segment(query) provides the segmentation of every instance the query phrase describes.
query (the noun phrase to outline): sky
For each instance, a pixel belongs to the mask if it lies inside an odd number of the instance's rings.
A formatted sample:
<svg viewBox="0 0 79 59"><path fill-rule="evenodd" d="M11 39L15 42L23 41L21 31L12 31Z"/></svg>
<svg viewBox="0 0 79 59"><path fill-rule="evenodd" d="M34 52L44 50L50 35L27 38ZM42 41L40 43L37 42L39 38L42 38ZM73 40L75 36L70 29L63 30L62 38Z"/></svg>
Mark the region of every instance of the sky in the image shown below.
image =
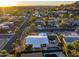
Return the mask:
<svg viewBox="0 0 79 59"><path fill-rule="evenodd" d="M76 1L21 1L17 0L19 1L15 0L0 0L0 6L57 6L63 4L71 4L75 2Z"/></svg>
<svg viewBox="0 0 79 59"><path fill-rule="evenodd" d="M19 6L57 6L63 4L71 4L75 2L73 1L18 1L17 4Z"/></svg>

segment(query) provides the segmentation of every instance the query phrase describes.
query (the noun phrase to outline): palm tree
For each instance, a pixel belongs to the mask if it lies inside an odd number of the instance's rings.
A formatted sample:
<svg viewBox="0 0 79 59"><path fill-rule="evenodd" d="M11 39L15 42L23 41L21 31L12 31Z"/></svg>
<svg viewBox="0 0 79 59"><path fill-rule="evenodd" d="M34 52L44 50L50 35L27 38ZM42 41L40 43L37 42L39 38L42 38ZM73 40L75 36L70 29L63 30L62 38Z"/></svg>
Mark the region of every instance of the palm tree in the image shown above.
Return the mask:
<svg viewBox="0 0 79 59"><path fill-rule="evenodd" d="M63 45L64 43L64 36L61 34L59 37L60 40Z"/></svg>

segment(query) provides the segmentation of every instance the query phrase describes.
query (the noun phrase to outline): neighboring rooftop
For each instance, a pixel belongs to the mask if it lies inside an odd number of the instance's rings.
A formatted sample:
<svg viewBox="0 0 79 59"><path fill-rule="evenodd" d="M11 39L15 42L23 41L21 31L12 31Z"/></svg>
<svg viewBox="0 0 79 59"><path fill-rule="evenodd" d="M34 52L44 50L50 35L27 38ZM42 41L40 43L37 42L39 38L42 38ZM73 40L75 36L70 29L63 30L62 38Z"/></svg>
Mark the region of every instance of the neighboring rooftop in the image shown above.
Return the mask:
<svg viewBox="0 0 79 59"><path fill-rule="evenodd" d="M64 35L64 40L66 43L70 43L75 41L78 40L79 40L79 35L76 33L72 33L70 34L66 35L68 34Z"/></svg>

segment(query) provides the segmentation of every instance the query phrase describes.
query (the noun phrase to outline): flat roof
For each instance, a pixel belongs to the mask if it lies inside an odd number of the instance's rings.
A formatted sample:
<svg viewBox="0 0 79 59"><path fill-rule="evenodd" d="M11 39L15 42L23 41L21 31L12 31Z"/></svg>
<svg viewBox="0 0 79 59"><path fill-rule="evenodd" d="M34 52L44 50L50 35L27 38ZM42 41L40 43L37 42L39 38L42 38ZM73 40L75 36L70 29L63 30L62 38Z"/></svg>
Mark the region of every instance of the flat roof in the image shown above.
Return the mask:
<svg viewBox="0 0 79 59"><path fill-rule="evenodd" d="M66 37L68 36L64 37L65 42L68 43L75 42L73 41L79 40L79 36L73 36L75 37L71 36Z"/></svg>
<svg viewBox="0 0 79 59"><path fill-rule="evenodd" d="M47 36L47 34L45 33L39 33L40 36Z"/></svg>
<svg viewBox="0 0 79 59"><path fill-rule="evenodd" d="M64 38L64 40L66 43L70 43L76 41L74 40L79 40L79 34L75 33L77 32L71 32L73 33L69 33L63 34Z"/></svg>
<svg viewBox="0 0 79 59"><path fill-rule="evenodd" d="M74 33L70 35L64 35L64 39L66 43L70 43L76 41L74 40L79 40L79 35L78 35L75 33Z"/></svg>
<svg viewBox="0 0 79 59"><path fill-rule="evenodd" d="M24 39L26 39L26 44L29 44L27 45L32 44L33 46L33 48L41 48L41 44L49 44L48 39L49 38L45 35L46 36L38 35L31 36L33 35L29 36L28 36Z"/></svg>
<svg viewBox="0 0 79 59"><path fill-rule="evenodd" d="M63 36L74 36L72 37L76 36L79 36L79 34L75 32L63 32L63 34L62 32Z"/></svg>

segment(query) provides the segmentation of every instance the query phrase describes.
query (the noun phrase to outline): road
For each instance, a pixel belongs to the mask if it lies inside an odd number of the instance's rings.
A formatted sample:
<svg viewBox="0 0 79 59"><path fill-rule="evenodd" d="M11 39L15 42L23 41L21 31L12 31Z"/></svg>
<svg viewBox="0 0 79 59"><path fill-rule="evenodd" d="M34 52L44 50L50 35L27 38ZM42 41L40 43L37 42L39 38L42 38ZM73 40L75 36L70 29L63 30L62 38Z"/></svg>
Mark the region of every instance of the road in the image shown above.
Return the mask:
<svg viewBox="0 0 79 59"><path fill-rule="evenodd" d="M18 38L19 40L21 36L23 31L24 31L27 26L28 21L30 17L29 15L28 17L26 17L24 22L19 29L20 30L18 34ZM3 49L8 50L6 51L10 52L12 48L12 46L11 46L14 41L15 43L15 41L17 38L15 34L10 40L9 42L8 40L8 42L4 47Z"/></svg>
<svg viewBox="0 0 79 59"><path fill-rule="evenodd" d="M3 48L7 43L13 36L15 34L0 34L0 50L3 49Z"/></svg>

